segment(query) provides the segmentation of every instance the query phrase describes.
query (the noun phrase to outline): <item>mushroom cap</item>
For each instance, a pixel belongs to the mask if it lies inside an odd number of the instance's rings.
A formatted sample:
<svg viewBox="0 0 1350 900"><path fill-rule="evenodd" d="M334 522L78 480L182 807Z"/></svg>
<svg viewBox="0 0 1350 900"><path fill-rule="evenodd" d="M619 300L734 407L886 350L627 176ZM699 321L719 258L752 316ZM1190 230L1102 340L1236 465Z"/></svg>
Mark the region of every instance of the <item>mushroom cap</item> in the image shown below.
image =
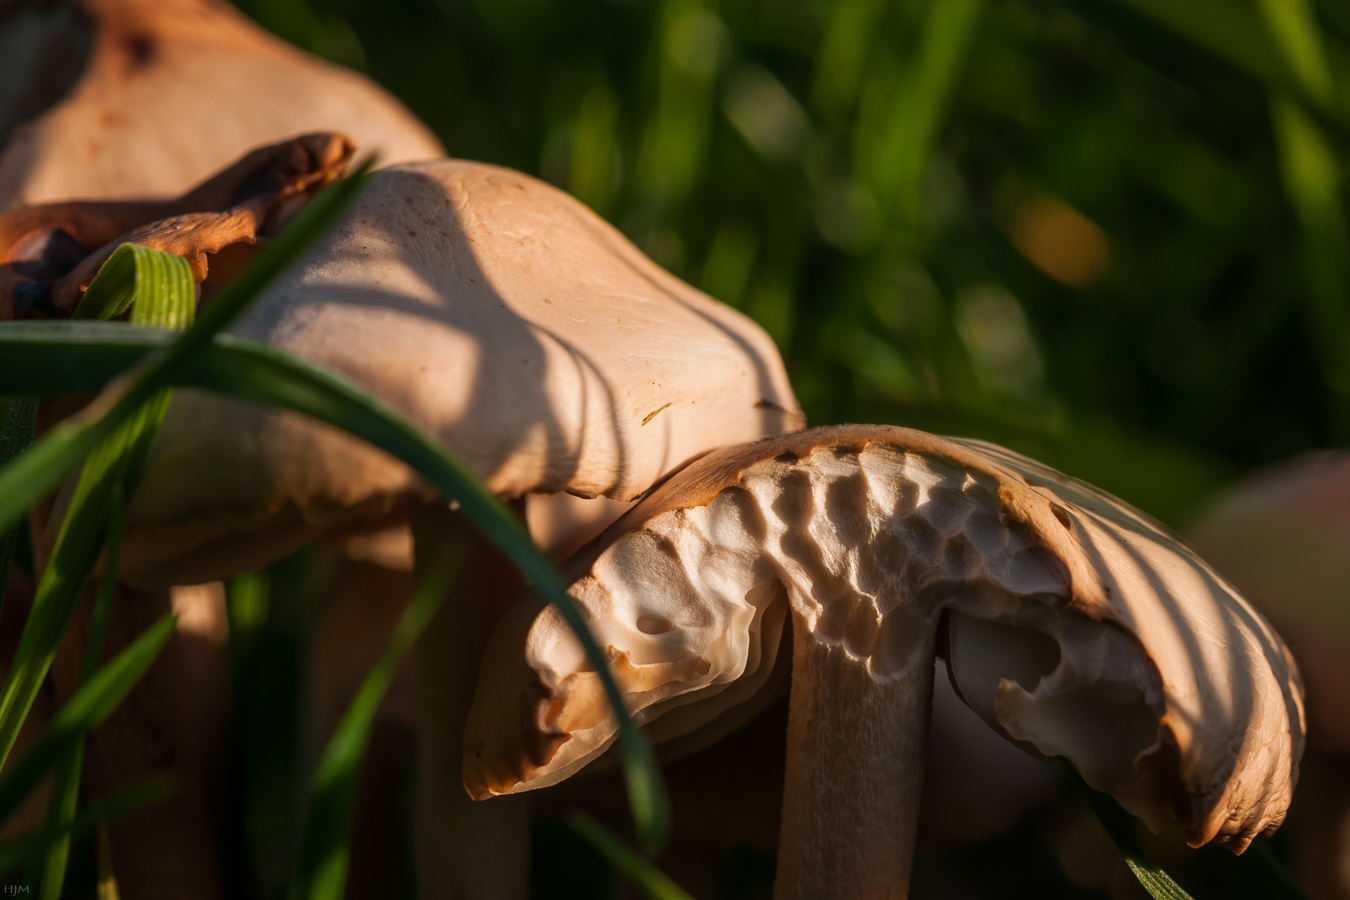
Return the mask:
<svg viewBox="0 0 1350 900"><path fill-rule="evenodd" d="M1189 531L1193 545L1273 622L1298 659L1306 683L1310 745L1321 750L1350 752L1350 595L1350 452L1313 452L1259 471L1219 494Z"/></svg>
<svg viewBox="0 0 1350 900"><path fill-rule="evenodd" d="M801 417L774 344L752 321L686 285L651 262L609 225L567 195L525 175L489 165L443 160L394 167L378 172L346 218L258 300L231 331L278 347L342 374L398 411L461 459L494 492L505 497L557 492L631 500L671 467L712 446L800 427ZM384 517L409 493L429 493L408 468L359 441L297 415L186 391L176 392L128 508L121 575L132 583L208 581L287 553L340 522Z"/></svg>
<svg viewBox="0 0 1350 900"><path fill-rule="evenodd" d="M395 99L363 76L309 56L267 34L227 4L188 0L84 0L78 5L93 19L93 40L84 72L69 93L33 120L18 127L0 159L0 208L78 198L120 199L176 196L247 149L312 131L335 130L351 135L362 153L376 152L384 164L438 157L444 152L438 140Z"/></svg>
<svg viewBox="0 0 1350 900"><path fill-rule="evenodd" d="M846 426L815 429L714 451L672 474L564 568L576 580L570 590L604 648L633 714L659 740L715 723L748 699L741 685L771 667L781 609L789 604L818 640L841 645L880 682L932 664L919 650L944 618L948 624L948 667L962 698L996 730L1041 755L1068 757L1094 787L1112 794L1155 829L1180 824L1194 845L1217 839L1237 849L1283 820L1303 746L1302 695L1294 663L1272 628L1202 561L1146 517L1094 489L996 446L883 426ZM465 784L474 797L530 789L563 779L605 751L617 727L588 663L557 611L532 600L507 615L491 640L465 735Z"/></svg>

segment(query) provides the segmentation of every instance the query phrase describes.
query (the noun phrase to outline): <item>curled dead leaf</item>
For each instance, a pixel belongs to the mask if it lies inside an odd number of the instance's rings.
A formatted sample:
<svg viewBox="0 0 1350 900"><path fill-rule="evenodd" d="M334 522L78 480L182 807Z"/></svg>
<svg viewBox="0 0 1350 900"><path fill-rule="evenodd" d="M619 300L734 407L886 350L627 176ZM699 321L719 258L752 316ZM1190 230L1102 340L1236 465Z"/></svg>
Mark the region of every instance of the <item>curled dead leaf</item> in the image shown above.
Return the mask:
<svg viewBox="0 0 1350 900"><path fill-rule="evenodd" d="M208 275L207 257L235 245L253 245L260 236L275 229L297 204L343 175L355 147L347 137L334 133L314 133L257 149L179 198L159 201L76 201L19 208L0 215L0 320L69 316L96 273L118 245L134 243L182 256L190 262L195 282L202 283Z"/></svg>

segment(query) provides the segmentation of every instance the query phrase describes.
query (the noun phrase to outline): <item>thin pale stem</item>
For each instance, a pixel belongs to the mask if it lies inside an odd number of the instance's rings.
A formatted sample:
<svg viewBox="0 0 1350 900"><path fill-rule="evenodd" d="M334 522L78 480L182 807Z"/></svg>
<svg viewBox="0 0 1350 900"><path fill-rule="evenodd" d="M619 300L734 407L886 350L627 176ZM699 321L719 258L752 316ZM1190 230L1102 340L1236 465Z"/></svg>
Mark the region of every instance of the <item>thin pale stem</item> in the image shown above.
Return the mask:
<svg viewBox="0 0 1350 900"><path fill-rule="evenodd" d="M84 789L94 797L105 795L169 770L179 785L171 797L108 825L110 855L120 888L128 897L149 900L189 897L211 900L222 896L204 764L183 711L191 706L201 720L201 706L212 703L212 698L185 696L202 686L194 676L192 655L203 651L180 629L158 660L117 709L88 739L83 774ZM109 621L106 654L118 651L171 609L168 591L141 591L119 584L113 599L114 615ZM89 623L90 604L80 608L60 648L51 674L58 697L64 700L77 689Z"/></svg>
<svg viewBox="0 0 1350 900"><path fill-rule="evenodd" d="M933 637L928 635L904 671L883 680L868 672L866 661L851 656L841 645L823 643L794 613L793 666L787 748L786 785L775 900L903 898L907 896L923 781L924 755L930 718L933 674Z"/></svg>
<svg viewBox="0 0 1350 900"><path fill-rule="evenodd" d="M470 799L462 783L463 727L474 692L484 646L505 607L522 588L518 574L457 514L443 504L414 509L411 517L419 577L433 561L439 548L455 543L471 545L466 561L437 615L423 633L416 648L418 738L416 832L419 897L423 900L522 900L529 894L529 799L523 796L502 797L479 803Z"/></svg>

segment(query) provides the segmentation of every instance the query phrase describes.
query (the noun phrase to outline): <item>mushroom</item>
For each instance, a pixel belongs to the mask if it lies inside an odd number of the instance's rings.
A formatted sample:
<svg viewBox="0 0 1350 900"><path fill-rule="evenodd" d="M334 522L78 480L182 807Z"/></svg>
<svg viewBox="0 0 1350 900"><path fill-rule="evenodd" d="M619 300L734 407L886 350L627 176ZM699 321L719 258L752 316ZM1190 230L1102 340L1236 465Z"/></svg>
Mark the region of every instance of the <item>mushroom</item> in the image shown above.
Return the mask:
<svg viewBox="0 0 1350 900"><path fill-rule="evenodd" d="M583 609L634 714L655 741L722 727L755 700L755 683L772 664L779 622L791 611L792 666L785 797L778 867L778 897L904 897L909 879L935 655L944 644L951 680L966 703L994 730L1040 756L1067 758L1093 787L1111 794L1154 829L1181 825L1193 846L1214 840L1238 852L1283 821L1303 744L1302 696L1294 663L1272 628L1198 558L1145 517L1104 494L996 446L878 425L813 429L714 451L675 472L565 567L574 599ZM488 648L466 731L463 780L477 799L557 783L605 752L617 728L590 666L554 608L520 604L504 617Z"/></svg>
<svg viewBox="0 0 1350 900"><path fill-rule="evenodd" d="M1301 882L1317 900L1350 900L1350 565L1350 455L1343 451L1311 453L1265 468L1219 494L1201 514L1189 533L1196 547L1270 619L1297 657L1307 686L1309 753L1306 762L1308 793L1294 826L1294 865Z"/></svg>
<svg viewBox="0 0 1350 900"><path fill-rule="evenodd" d="M602 220L568 196L525 175L491 166L447 160L379 171L346 219L259 299L234 330L338 371L435 437L503 498L554 492L631 501L668 468L715 445L799 427L801 419L773 342L753 323L662 271ZM406 515L411 520L419 566L446 540L473 540L456 513L402 464L335 429L292 414L182 390L176 392L127 508L119 578L145 590L222 579L265 564L323 536L381 529ZM471 695L478 654L496 618L493 609L518 588L504 564L481 546L416 653L420 697L422 889L426 895L465 890L499 898L523 892L528 868L521 859L483 858L474 846L506 847L503 832L523 831L522 812L485 811L462 795L459 775L462 720ZM467 838L451 846L436 836L450 830Z"/></svg>
<svg viewBox="0 0 1350 900"><path fill-rule="evenodd" d="M5 126L20 120L0 158L0 208L70 199L136 199L174 197L247 150L312 131L337 130L352 136L363 155L374 152L387 164L443 156L439 141L396 100L364 77L309 56L267 34L227 4L193 0L65 0L34 11L27 6L0 15L0 47L14 44L15 84L9 110L0 105L0 147L6 142Z"/></svg>

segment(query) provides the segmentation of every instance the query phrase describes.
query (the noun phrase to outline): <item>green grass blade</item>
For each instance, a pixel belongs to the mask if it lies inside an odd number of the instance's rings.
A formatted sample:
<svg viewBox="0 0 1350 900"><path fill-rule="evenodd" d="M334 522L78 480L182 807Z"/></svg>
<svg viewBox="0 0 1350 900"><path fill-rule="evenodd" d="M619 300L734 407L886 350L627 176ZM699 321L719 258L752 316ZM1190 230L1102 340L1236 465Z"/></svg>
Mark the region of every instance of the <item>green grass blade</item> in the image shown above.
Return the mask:
<svg viewBox="0 0 1350 900"><path fill-rule="evenodd" d="M654 900L694 900L691 896L652 864L634 851L615 835L591 817L581 812L575 812L568 817L569 825L604 857L611 865L628 879L646 896Z"/></svg>
<svg viewBox="0 0 1350 900"><path fill-rule="evenodd" d="M40 896L46 900L58 900L61 894L69 852L70 838L75 820L85 743L81 739L58 767L49 804L46 828L50 843L46 849L42 871ZM81 669L80 685L87 684L97 670L114 596L122 526L123 493L120 487L114 490L106 525L107 536L104 570L99 586Z"/></svg>
<svg viewBox="0 0 1350 900"><path fill-rule="evenodd" d="M247 365L240 365L246 354L200 360L193 385L226 393L258 403L285 407L328 422L405 461L447 496L460 502L462 512L535 586L542 597L556 604L601 676L610 704L619 717L625 779L644 846L660 847L668 830L668 803L652 751L629 718L602 651L591 634L554 566L533 542L515 517L456 459L389 408L341 378L266 345L234 341L233 348L251 356Z"/></svg>
<svg viewBox="0 0 1350 900"><path fill-rule="evenodd" d="M1343 394L1350 394L1350 372L1344 347L1347 333L1346 297L1350 297L1350 233L1341 199L1341 175L1335 149L1315 119L1285 91L1272 91L1271 112L1284 190L1302 226L1309 307L1306 317L1310 343L1320 349L1327 380ZM1304 90L1328 103L1334 102L1335 90L1321 35L1311 10L1304 0L1261 0L1259 7L1271 39Z"/></svg>
<svg viewBox="0 0 1350 900"><path fill-rule="evenodd" d="M203 354L195 369L192 384L258 403L285 407L328 422L403 460L447 496L460 502L462 512L535 586L542 597L556 604L601 676L611 707L618 712L626 784L644 846L657 847L663 843L668 829L668 804L653 754L625 712L621 694L599 648L551 561L538 549L515 517L454 457L389 408L341 378L266 345L238 340L230 342L236 354Z"/></svg>
<svg viewBox="0 0 1350 900"><path fill-rule="evenodd" d="M90 803L55 833L45 828L23 835L0 847L0 875L4 875L30 860L46 854L52 840L68 841L89 831L98 825L127 815L163 800L174 791L174 782L167 776L156 776Z"/></svg>
<svg viewBox="0 0 1350 900"><path fill-rule="evenodd" d="M1322 36L1307 0L1259 0L1258 6L1272 40L1295 78L1309 94L1328 106L1335 102L1335 85L1326 56Z"/></svg>
<svg viewBox="0 0 1350 900"><path fill-rule="evenodd" d="M3 422L0 426L0 470L17 456L27 450L34 440L36 423L37 401L30 397L14 397L5 404L3 412ZM6 527L0 527L0 612L3 612L3 601L8 581L9 566L17 541L19 528L23 527L22 522L17 521Z"/></svg>
<svg viewBox="0 0 1350 900"><path fill-rule="evenodd" d="M353 698L326 749L313 778L295 880L291 892L292 900L341 900L344 894L348 857L348 841L362 761L378 707L401 662L437 611L463 558L462 554L445 556L427 574L397 624L380 657Z"/></svg>
<svg viewBox="0 0 1350 900"><path fill-rule="evenodd" d="M328 227L359 191L370 165L368 161L352 176L330 187L302 209L291 223L259 252L258 257L204 310L195 325L174 342L143 362L139 370L129 375L118 391L97 401L86 410L51 429L38 444L0 471L0 529L8 526L57 485L67 472L162 388L168 386L191 361L276 275L292 262L312 239ZM2 330L13 328L16 323L6 323Z"/></svg>
<svg viewBox="0 0 1350 900"><path fill-rule="evenodd" d="M104 522L115 491L137 472L167 408L168 391L156 391L135 409L87 457L62 522L0 697L0 765L4 764L53 660L63 634L97 560L105 532ZM133 301L132 324L162 328L179 328L191 323L195 302L191 270L183 258L133 245L123 245L112 254L114 279L101 271L82 301L87 316L115 315ZM0 480L38 450L39 444L0 473Z"/></svg>
<svg viewBox="0 0 1350 900"><path fill-rule="evenodd" d="M1309 308L1307 319L1311 344L1319 348L1328 381L1342 393L1350 393L1350 373L1347 369L1345 343L1347 336L1346 298L1350 296L1350 258L1346 257L1350 234L1340 199L1340 175L1334 150L1314 120L1299 106L1279 94L1272 99L1272 116L1285 191L1304 231L1304 248Z"/></svg>
<svg viewBox="0 0 1350 900"><path fill-rule="evenodd" d="M883 0L839 0L830 7L828 20L818 58L817 70L811 94L813 106L830 113L839 114L851 106L857 93L871 45L878 35L877 24L885 8Z"/></svg>
<svg viewBox="0 0 1350 900"><path fill-rule="evenodd" d="M1192 900L1189 894L1185 891L1163 870L1148 860L1133 836L1129 817L1112 798L1095 790L1088 785L1071 763L1061 758L1061 767L1085 799L1124 858L1128 867L1147 892L1156 900Z"/></svg>
<svg viewBox="0 0 1350 900"><path fill-rule="evenodd" d="M90 730L100 724L125 697L157 657L174 632L176 616L168 615L161 619L105 666L58 711L43 734L29 751L13 765L0 781L0 822L8 819L37 784Z"/></svg>
<svg viewBox="0 0 1350 900"><path fill-rule="evenodd" d="M625 777L643 845L657 848L664 840L668 827L668 802L652 752L623 709L621 695L600 650L552 563L539 551L513 515L462 464L384 404L368 396L342 378L262 343L220 335L175 372L176 383L216 391L261 404L281 406L309 415L344 429L406 462L447 496L460 501L462 513L530 579L544 598L556 604L601 676L611 707L618 712ZM8 359L11 350L59 342L58 329L0 329L0 380L17 376ZM133 364L137 354L153 353L166 337L142 330L139 349L125 336L116 345L125 365ZM97 336L72 322L61 330L68 334L83 333L86 341ZM35 366L46 368L41 352L25 358ZM97 389L98 381L92 378L82 389ZM6 507L6 495L0 490L0 512Z"/></svg>
<svg viewBox="0 0 1350 900"><path fill-rule="evenodd" d="M908 89L908 102L895 120L893 137L889 145L897 202L909 221L917 221L921 215L924 188L934 147L968 54L984 5L983 0L945 0L930 5L926 16L918 55Z"/></svg>
<svg viewBox="0 0 1350 900"><path fill-rule="evenodd" d="M98 272L73 313L75 320L108 320L121 315L135 304L132 314L133 324L180 329L188 325L195 305L193 284L187 262L181 257L134 244L123 244L116 249ZM146 297L163 297L162 302L145 303Z"/></svg>
<svg viewBox="0 0 1350 900"><path fill-rule="evenodd" d="M30 394L36 397L50 397L68 394L97 392L117 377L143 361L152 352L162 350L175 336L161 331L132 326L118 322L79 321L22 321L0 323L0 394Z"/></svg>

